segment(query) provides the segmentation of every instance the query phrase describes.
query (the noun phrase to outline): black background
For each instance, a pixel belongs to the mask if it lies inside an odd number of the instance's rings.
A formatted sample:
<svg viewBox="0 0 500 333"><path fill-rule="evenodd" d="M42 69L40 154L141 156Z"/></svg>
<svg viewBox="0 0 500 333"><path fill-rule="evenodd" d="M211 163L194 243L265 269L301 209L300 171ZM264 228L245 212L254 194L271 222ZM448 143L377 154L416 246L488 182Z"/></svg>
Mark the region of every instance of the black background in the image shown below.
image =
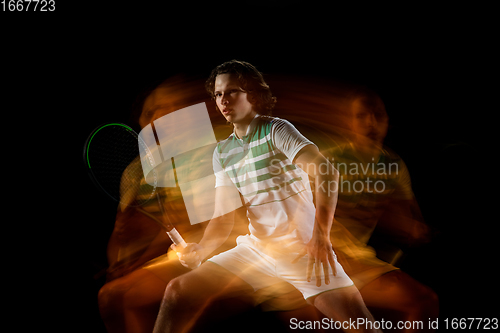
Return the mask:
<svg viewBox="0 0 500 333"><path fill-rule="evenodd" d="M441 318L498 316L496 277L496 218L487 215L495 189L488 187L494 178L494 150L486 150L487 123L495 120L490 106L483 103L495 96L490 87L496 81L493 72L490 8L399 7L345 8L294 1L285 3L278 1L244 3L214 2L200 7L194 3L179 5L98 4L94 3L69 4L58 1L55 13L2 13L5 34L2 61L6 71L4 100L14 100L13 117L43 131L47 142L39 140L41 155L31 172L48 168L35 193L43 204L37 214L51 221L49 228L34 228L48 250L35 264L39 273L30 272L34 284L45 285L43 297L28 295L43 302L57 298L57 306L49 309L42 322L55 327L70 322L75 331L99 332L103 330L97 308L97 292L104 281L99 274L106 266L105 249L113 224L116 205L95 188L87 175L83 158L83 146L90 132L100 124L110 121L127 121L133 102L146 86L180 72L187 72L207 76L213 67L232 58L248 61L265 73L318 76L369 85L383 97L390 117L391 127L386 143L404 159L410 170L414 191L426 221L436 232L431 244L407 252L401 268L418 280L434 289L440 297ZM32 252L18 256L33 258Z"/></svg>

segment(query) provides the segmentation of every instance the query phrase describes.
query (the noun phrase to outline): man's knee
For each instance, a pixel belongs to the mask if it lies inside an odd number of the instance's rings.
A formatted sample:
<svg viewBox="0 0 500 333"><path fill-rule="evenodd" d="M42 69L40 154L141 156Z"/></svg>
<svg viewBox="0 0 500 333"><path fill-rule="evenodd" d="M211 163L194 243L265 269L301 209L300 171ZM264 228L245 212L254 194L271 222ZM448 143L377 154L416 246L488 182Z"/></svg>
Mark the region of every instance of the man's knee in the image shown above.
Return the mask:
<svg viewBox="0 0 500 333"><path fill-rule="evenodd" d="M408 312L419 313L427 313L431 316L435 315L436 317L439 308L438 295L429 287L424 285L402 272L398 271L391 275L395 280L391 287L396 298L400 304L400 308Z"/></svg>
<svg viewBox="0 0 500 333"><path fill-rule="evenodd" d="M123 282L119 280L115 280L106 284L99 290L98 295L98 305L102 316L104 317L113 312L122 304L124 295L129 288L128 284Z"/></svg>
<svg viewBox="0 0 500 333"><path fill-rule="evenodd" d="M189 297L189 288L187 288L185 283L181 277L173 279L169 282L166 288L164 293L163 302L175 306L181 306L185 303L188 303L188 300L192 297Z"/></svg>

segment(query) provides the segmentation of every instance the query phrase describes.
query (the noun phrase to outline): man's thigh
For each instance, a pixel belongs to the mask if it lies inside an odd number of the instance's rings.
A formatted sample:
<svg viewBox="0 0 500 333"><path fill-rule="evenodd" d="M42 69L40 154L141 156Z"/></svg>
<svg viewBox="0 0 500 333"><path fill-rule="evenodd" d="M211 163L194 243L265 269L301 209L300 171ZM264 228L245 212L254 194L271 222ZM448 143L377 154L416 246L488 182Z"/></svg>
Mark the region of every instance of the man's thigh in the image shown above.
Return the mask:
<svg viewBox="0 0 500 333"><path fill-rule="evenodd" d="M413 307L418 304L418 301L433 293L430 289L414 279L407 274L399 270L395 270L385 274L365 285L360 292L366 304L377 308L401 310Z"/></svg>
<svg viewBox="0 0 500 333"><path fill-rule="evenodd" d="M213 300L253 294L254 290L250 285L236 275L219 265L207 261L197 268L177 278L173 282L178 292L186 297L191 297L206 300L210 299Z"/></svg>
<svg viewBox="0 0 500 333"><path fill-rule="evenodd" d="M320 274L321 285L317 286L316 278L314 270L313 271L311 281L307 281L306 275L308 260L308 256L306 255L301 258L296 262L292 263L290 259L296 257L296 254L292 256L280 258L278 261L278 273L281 278L291 284L301 292L305 299L327 292L328 291L348 287L353 285L352 281L344 271L342 267L335 258L336 275L333 275L333 272L330 266L328 271L330 284L325 284L325 277L323 268L320 269Z"/></svg>
<svg viewBox="0 0 500 333"><path fill-rule="evenodd" d="M248 238L240 238L239 243L235 248L210 258L206 263L213 263L222 268L225 276L228 272L242 280L252 287L254 292L278 283L283 280L276 276L276 272L275 259L262 252L257 248L253 246Z"/></svg>

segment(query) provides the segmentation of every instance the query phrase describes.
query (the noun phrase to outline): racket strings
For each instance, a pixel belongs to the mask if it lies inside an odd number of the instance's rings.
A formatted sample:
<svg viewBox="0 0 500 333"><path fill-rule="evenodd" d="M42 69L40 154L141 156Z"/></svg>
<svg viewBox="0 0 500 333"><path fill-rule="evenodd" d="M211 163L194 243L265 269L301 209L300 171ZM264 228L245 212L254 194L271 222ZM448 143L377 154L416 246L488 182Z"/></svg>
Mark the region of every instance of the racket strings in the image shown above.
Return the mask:
<svg viewBox="0 0 500 333"><path fill-rule="evenodd" d="M185 246L185 242L175 229L174 223L185 220L180 213L182 210L179 206L181 200L177 200L177 195L167 196L166 189L157 191L157 172L153 168L153 187L145 182L141 157L152 160L152 156L146 144L140 144L137 134L125 125L115 123L105 125L96 130L89 138L85 151L90 173L95 183L105 192L119 203L119 207L122 212L136 210L141 210L156 218L152 219L157 222L169 232L176 232L169 235L174 242ZM156 166L153 159L152 168ZM173 238L173 234L178 235Z"/></svg>
<svg viewBox="0 0 500 333"><path fill-rule="evenodd" d="M135 206L144 204L154 196L155 188L144 181L143 173L140 159L138 143L136 134L122 126L115 125L102 128L96 133L92 139L89 151L89 158L92 172L95 179L105 192L118 202L123 209L128 206Z"/></svg>

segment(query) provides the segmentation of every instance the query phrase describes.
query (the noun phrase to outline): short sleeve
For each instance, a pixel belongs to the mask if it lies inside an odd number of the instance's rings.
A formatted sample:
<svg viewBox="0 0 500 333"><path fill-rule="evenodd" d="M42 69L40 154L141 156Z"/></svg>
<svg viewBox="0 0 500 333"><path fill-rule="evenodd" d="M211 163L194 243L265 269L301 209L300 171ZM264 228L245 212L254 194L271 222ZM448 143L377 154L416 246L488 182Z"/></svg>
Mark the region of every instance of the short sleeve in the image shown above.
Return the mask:
<svg viewBox="0 0 500 333"><path fill-rule="evenodd" d="M314 145L314 143L301 134L291 123L283 119L275 118L272 123L271 132L271 139L276 147L287 156L289 160L293 162L296 155L302 148L308 145Z"/></svg>
<svg viewBox="0 0 500 333"><path fill-rule="evenodd" d="M219 147L217 146L214 151L213 156L213 170L216 178L215 187L216 188L220 186L234 186L231 180L227 175L224 170L220 162L220 157L218 149Z"/></svg>

